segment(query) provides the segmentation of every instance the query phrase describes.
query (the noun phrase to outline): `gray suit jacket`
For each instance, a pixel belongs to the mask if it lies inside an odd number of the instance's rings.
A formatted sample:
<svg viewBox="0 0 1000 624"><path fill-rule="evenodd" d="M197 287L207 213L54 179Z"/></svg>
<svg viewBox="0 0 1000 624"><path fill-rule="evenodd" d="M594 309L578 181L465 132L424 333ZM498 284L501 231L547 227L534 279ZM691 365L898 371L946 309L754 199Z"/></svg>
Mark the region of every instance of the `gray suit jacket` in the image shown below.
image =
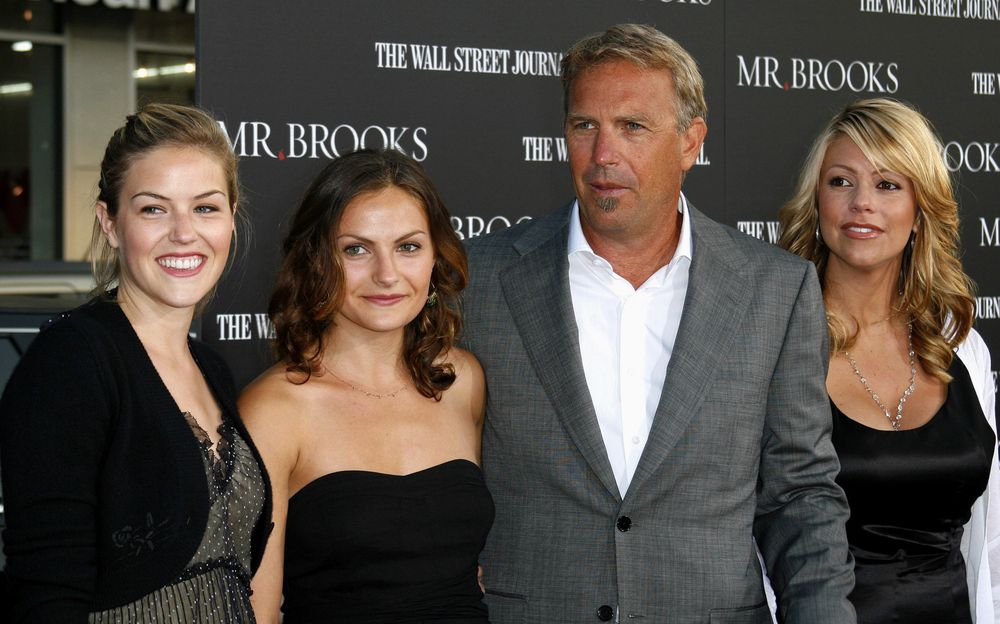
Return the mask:
<svg viewBox="0 0 1000 624"><path fill-rule="evenodd" d="M470 286L465 295L465 344L481 361L487 377L488 408L483 440L483 466L498 512L481 561L486 573L487 599L493 624L596 622L600 606L620 607L620 622L679 623L770 623L752 537L756 538L778 595L783 621L805 624L850 623L856 619L846 597L854 583L845 534L846 502L834 479L839 467L830 439L831 418L824 383L827 361L827 336L819 285L810 263L716 223L691 207L693 254L689 285L675 346L648 441L624 499L620 498L586 383L568 282L567 236L570 207L469 243Z"/></svg>

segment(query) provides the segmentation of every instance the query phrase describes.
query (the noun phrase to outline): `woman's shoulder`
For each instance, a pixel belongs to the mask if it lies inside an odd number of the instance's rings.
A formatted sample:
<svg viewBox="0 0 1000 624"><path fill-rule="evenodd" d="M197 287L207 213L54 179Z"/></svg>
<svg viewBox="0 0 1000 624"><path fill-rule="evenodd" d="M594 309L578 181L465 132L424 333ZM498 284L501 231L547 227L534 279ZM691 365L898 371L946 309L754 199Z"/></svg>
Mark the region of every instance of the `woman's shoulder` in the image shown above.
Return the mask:
<svg viewBox="0 0 1000 624"><path fill-rule="evenodd" d="M471 352L453 346L446 355L445 361L453 366L455 371L455 380L444 396L445 400L463 406L462 412L472 411L475 421L481 420L483 406L485 399L485 378L483 370L479 362Z"/></svg>
<svg viewBox="0 0 1000 624"><path fill-rule="evenodd" d="M279 428L289 434L300 428L300 424L305 423L310 416L312 406L318 403L328 403L322 393L322 384L314 383L317 378L313 377L303 383L304 377L287 371L285 364L277 363L268 368L243 389L238 401L240 415L251 429L266 429Z"/></svg>
<svg viewBox="0 0 1000 624"><path fill-rule="evenodd" d="M290 403L294 403L298 394L295 390L299 387L291 381L284 365L280 363L273 365L264 371L244 388L239 398L241 412L247 409L255 411L262 409L286 408Z"/></svg>
<svg viewBox="0 0 1000 624"><path fill-rule="evenodd" d="M48 321L34 338L8 379L0 403L0 420L4 429L26 427L51 434L57 431L74 431L82 438L87 427L93 427L95 440L110 419L123 390L118 380L125 370L115 335L97 319L78 309L60 314Z"/></svg>
<svg viewBox="0 0 1000 624"><path fill-rule="evenodd" d="M989 350L985 342L975 329L971 329L968 336L958 346L955 350L957 356L967 370L985 416L993 427L995 422L994 405L994 391L995 383L994 374L991 368L991 362Z"/></svg>
<svg viewBox="0 0 1000 624"><path fill-rule="evenodd" d="M265 371L244 388L238 399L238 409L240 417L255 443L266 458L277 451L295 448L301 411L297 405L297 395L292 384L286 379L284 367L280 365L274 365Z"/></svg>
<svg viewBox="0 0 1000 624"><path fill-rule="evenodd" d="M62 335L68 332L89 332L96 329L98 334L105 334L112 333L114 323L111 322L116 312L120 313L120 309L114 303L98 298L93 298L75 308L63 311L46 320L39 328L39 336L55 336Z"/></svg>
<svg viewBox="0 0 1000 624"><path fill-rule="evenodd" d="M452 346L445 355L445 361L452 364L456 368L456 373L460 370L465 370L482 373L482 368L477 358L469 351L460 347Z"/></svg>
<svg viewBox="0 0 1000 624"><path fill-rule="evenodd" d="M455 384L463 386L470 385L483 385L484 381L484 373L481 365L476 357L470 352L464 349L457 347L452 347L445 356L444 361L450 364L454 367L456 378Z"/></svg>
<svg viewBox="0 0 1000 624"><path fill-rule="evenodd" d="M265 370L244 389L238 400L239 413L251 437L264 458L273 483L282 475L290 474L302 450L317 441L317 427L328 423L337 415L339 402L331 399L328 388L329 384L322 383L323 378L313 377L303 383L294 373L288 373L284 363L278 363Z"/></svg>
<svg viewBox="0 0 1000 624"><path fill-rule="evenodd" d="M970 329L969 333L966 337L955 349L957 355L971 372L977 370L990 370L991 360L989 349L982 337L975 329Z"/></svg>
<svg viewBox="0 0 1000 624"><path fill-rule="evenodd" d="M115 360L107 355L118 348L118 335L113 324L105 318L112 311L101 309L110 304L95 299L77 308L57 314L43 323L19 363L19 369L26 370L41 368L47 378L52 378L63 372L72 374L80 367L91 368L99 365L95 359Z"/></svg>

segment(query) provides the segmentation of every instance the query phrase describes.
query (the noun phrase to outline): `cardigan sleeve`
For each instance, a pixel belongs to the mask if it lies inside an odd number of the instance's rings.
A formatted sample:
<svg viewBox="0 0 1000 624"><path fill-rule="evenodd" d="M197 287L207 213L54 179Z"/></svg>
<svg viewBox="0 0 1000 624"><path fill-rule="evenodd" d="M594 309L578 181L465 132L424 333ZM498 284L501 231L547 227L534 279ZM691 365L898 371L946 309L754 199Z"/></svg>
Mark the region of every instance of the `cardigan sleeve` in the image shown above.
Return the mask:
<svg viewBox="0 0 1000 624"><path fill-rule="evenodd" d="M114 401L114 388L103 380L109 376L102 366L109 360L97 356L91 340L73 323L66 320L55 323L37 337L11 377L0 403L0 462L7 526L4 537L14 622L57 622L70 624L86 622L93 600L97 571L98 504L99 477Z"/></svg>

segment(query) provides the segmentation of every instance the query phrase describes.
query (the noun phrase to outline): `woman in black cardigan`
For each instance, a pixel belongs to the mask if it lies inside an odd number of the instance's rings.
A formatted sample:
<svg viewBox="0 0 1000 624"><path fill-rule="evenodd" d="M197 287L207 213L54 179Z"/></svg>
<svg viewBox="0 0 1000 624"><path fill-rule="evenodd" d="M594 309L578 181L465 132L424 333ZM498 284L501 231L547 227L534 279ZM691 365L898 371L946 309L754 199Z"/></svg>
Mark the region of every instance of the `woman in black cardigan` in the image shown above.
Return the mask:
<svg viewBox="0 0 1000 624"><path fill-rule="evenodd" d="M15 622L252 622L248 581L259 562L270 526L270 486L262 462L237 414L233 381L223 361L187 335L195 313L214 289L227 261L234 232L238 194L236 159L225 136L211 117L194 108L151 104L133 116L111 137L102 164L92 254L99 297L56 318L39 334L10 379L0 405L0 455L7 524L5 544L13 614Z"/></svg>

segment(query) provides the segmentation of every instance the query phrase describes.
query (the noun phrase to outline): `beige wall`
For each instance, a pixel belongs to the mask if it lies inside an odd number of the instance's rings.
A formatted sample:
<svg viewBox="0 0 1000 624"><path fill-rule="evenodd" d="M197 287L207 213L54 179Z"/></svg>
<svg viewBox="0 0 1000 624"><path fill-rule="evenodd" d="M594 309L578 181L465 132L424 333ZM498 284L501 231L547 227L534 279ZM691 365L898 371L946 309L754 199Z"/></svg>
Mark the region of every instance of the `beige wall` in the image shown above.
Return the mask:
<svg viewBox="0 0 1000 624"><path fill-rule="evenodd" d="M132 77L135 57L131 25L125 12L119 16L112 13L100 23L82 23L75 21L67 26L64 62L64 155L63 248L64 260L85 260L93 219L93 204L96 197L102 150L93 146L105 146L109 136L136 107Z"/></svg>

